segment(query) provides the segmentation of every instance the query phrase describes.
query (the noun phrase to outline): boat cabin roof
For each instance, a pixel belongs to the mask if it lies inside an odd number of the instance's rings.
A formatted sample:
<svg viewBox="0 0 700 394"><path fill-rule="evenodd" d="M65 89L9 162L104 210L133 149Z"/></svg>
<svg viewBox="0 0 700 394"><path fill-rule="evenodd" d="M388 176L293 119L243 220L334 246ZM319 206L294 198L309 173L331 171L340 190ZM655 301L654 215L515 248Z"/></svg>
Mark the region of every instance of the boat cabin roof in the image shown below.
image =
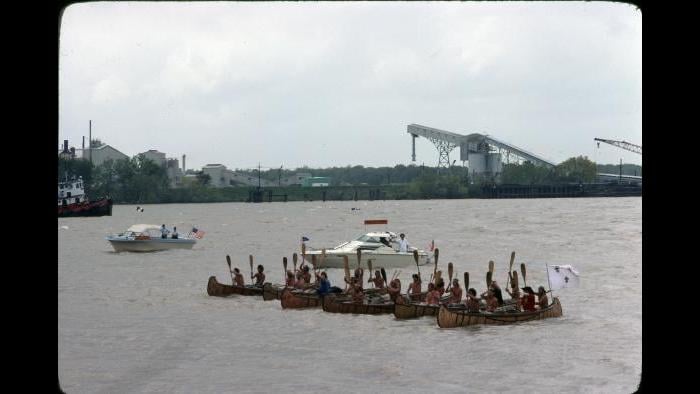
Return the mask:
<svg viewBox="0 0 700 394"><path fill-rule="evenodd" d="M355 241L368 242L381 242L380 239L383 238L388 238L388 240L392 240L392 239L396 238L396 234L392 232L384 231L386 232L372 232L364 234L355 239Z"/></svg>
<svg viewBox="0 0 700 394"><path fill-rule="evenodd" d="M146 232L150 230L160 230L161 226L157 225L147 224L135 224L128 228L127 231L137 233L142 233Z"/></svg>

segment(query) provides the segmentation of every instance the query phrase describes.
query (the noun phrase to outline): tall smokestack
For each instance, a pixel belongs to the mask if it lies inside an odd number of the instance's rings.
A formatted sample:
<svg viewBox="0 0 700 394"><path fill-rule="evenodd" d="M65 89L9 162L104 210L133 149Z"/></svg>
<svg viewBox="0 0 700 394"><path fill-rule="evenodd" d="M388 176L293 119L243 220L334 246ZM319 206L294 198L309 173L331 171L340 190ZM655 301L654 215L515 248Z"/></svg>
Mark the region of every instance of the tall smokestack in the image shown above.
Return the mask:
<svg viewBox="0 0 700 394"><path fill-rule="evenodd" d="M183 174L186 173L186 169L185 160L186 156L184 153L182 156L182 170Z"/></svg>
<svg viewBox="0 0 700 394"><path fill-rule="evenodd" d="M63 152L67 153L68 151L68 140L64 140Z"/></svg>

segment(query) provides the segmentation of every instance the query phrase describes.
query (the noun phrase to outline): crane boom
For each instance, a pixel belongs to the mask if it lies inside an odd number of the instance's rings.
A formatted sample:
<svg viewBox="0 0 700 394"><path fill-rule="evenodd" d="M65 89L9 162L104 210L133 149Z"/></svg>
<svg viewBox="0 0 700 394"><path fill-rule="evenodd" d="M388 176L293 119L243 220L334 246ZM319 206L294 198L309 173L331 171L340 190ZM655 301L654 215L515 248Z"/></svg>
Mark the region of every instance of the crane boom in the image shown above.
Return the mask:
<svg viewBox="0 0 700 394"><path fill-rule="evenodd" d="M642 145L637 145L624 141L608 140L606 139L594 138L595 141L604 142L617 147L630 151L637 153L642 155Z"/></svg>

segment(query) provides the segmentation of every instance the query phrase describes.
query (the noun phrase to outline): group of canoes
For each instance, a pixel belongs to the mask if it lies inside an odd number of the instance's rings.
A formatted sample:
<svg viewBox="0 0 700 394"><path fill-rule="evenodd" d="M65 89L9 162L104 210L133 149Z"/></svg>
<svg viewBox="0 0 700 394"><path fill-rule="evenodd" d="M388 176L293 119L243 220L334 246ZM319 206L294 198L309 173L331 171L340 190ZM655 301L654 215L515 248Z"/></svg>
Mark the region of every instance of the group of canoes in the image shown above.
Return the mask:
<svg viewBox="0 0 700 394"><path fill-rule="evenodd" d="M376 270L373 277L371 263L368 263L369 278L364 282L364 270L359 264L361 254L358 250L358 267L351 276L348 262L345 256L345 289L330 285L326 272L322 271L323 257L318 265L314 255L311 262L315 280L311 281L311 270L302 255L302 264L297 268L297 254L293 254L294 270L287 270L287 258L282 258L286 277L286 284L274 284L265 281L264 266L257 265L257 273L253 274L253 257L250 255L251 280L253 284L245 286L239 267L232 270L232 286L218 282L214 275L209 278L207 291L210 296L228 296L234 294L252 296L262 296L264 300L280 300L283 309L296 309L322 307L324 311L334 313L369 314L393 314L398 319L417 318L423 316L436 316L438 325L443 328L481 324L510 324L518 322L561 316L562 310L559 299L555 297L550 304L544 287L540 286L537 293L529 286L519 287L518 272L512 270L515 252L512 252L506 292L511 296L505 301L500 286L493 279L493 261L489 261L489 270L486 275L487 290L479 296L474 288L469 288L469 273L464 273L464 298L458 279L454 278L452 262L448 264L449 281L447 287L441 271L437 270L439 251L435 249L435 266L426 291L422 291L422 281L419 268L406 292L402 293L397 271L388 282L384 268ZM521 263L521 271L524 281L526 273L525 265ZM230 257L226 255L228 264L231 269ZM365 288L364 284L371 284L373 288Z"/></svg>

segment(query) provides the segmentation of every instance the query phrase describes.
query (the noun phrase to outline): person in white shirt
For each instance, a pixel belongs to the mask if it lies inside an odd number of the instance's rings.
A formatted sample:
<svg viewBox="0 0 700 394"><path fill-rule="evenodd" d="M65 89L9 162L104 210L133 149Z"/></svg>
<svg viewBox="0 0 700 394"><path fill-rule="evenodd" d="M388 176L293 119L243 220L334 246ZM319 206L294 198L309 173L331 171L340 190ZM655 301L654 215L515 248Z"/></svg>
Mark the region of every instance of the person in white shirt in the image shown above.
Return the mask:
<svg viewBox="0 0 700 394"><path fill-rule="evenodd" d="M399 252L400 252L404 253L409 251L410 246L405 238L405 234L401 232L400 236L400 240L398 241L399 247Z"/></svg>
<svg viewBox="0 0 700 394"><path fill-rule="evenodd" d="M163 224L160 231L161 231L161 236L163 239L167 238L167 234L170 232L167 228L166 230L165 224Z"/></svg>

